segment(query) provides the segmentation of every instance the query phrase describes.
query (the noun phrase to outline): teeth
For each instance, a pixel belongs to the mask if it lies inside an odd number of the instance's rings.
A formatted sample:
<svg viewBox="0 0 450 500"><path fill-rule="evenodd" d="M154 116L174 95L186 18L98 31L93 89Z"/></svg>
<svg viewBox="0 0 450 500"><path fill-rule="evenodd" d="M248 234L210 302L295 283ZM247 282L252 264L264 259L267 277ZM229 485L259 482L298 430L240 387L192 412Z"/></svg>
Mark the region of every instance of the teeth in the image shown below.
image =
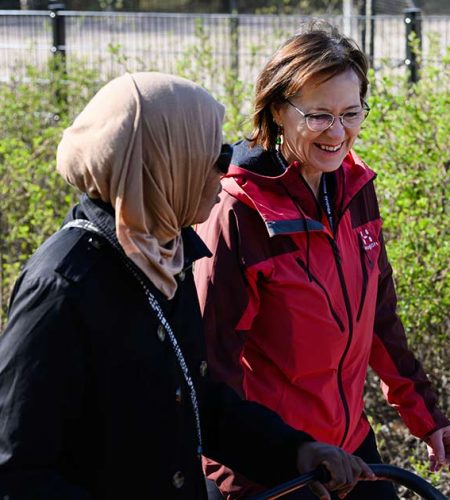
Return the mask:
<svg viewBox="0 0 450 500"><path fill-rule="evenodd" d="M337 151L341 148L342 144L338 145L333 147L334 146L329 146L318 144L319 148L323 150L333 152Z"/></svg>

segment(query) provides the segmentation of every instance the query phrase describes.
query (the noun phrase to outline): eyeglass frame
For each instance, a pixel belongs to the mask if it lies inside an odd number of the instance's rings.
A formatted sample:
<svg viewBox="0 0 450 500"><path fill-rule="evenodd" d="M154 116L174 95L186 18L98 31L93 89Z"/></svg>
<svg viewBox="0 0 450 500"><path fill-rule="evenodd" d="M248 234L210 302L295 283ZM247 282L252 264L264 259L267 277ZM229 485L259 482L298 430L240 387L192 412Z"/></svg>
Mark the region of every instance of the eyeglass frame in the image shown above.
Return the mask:
<svg viewBox="0 0 450 500"><path fill-rule="evenodd" d="M233 151L233 146L229 144L225 143L222 144L220 153L215 163L216 168L224 175L228 174L229 165L230 167Z"/></svg>
<svg viewBox="0 0 450 500"><path fill-rule="evenodd" d="M305 113L296 106L288 99L286 97L285 101L295 109L304 119L307 127L310 131L315 132L324 132L333 126L335 122L336 118L339 118L341 125L345 128L356 128L354 127L349 127L345 125L343 121L344 119L344 115L349 112L338 115L334 115L331 113L325 112ZM319 115L324 114L332 117L332 120L329 126L322 130L314 130L309 127L307 118L315 115ZM362 104L362 111L365 112L365 115L359 126L364 122L370 111L370 107L363 99Z"/></svg>

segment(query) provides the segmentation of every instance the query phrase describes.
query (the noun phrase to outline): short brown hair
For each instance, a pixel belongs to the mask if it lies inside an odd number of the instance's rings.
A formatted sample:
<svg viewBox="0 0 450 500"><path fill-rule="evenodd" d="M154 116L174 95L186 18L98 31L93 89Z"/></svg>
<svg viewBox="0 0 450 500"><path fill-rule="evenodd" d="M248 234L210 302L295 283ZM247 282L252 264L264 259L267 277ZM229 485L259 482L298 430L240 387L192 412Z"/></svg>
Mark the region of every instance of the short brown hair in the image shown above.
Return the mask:
<svg viewBox="0 0 450 500"><path fill-rule="evenodd" d="M274 146L278 131L278 127L273 119L271 108L273 104L281 103L294 96L299 94L305 83L314 79L320 84L350 68L354 70L360 79L360 95L362 101L367 94L368 84L367 74L368 70L368 62L365 55L353 40L343 35L334 27L328 23L321 21L317 21L312 24L306 30L291 37L274 53L260 73L257 79L253 120L254 129L249 139L252 146L259 144L267 149Z"/></svg>

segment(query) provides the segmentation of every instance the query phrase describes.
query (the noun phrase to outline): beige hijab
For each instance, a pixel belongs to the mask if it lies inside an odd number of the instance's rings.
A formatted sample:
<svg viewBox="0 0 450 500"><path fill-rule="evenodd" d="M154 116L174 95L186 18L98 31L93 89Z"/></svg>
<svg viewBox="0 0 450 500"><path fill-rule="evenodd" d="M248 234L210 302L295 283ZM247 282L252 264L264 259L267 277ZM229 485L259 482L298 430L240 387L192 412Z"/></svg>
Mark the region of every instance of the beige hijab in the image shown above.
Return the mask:
<svg viewBox="0 0 450 500"><path fill-rule="evenodd" d="M116 234L125 253L150 279L161 292L170 299L174 296L177 286L174 276L183 268L183 249L180 229L193 223L200 201L206 178L219 154L222 142L223 106L201 87L183 78L157 73L143 72L124 75L110 82L99 91L75 120L72 126L65 130L57 151L57 168L66 181L92 198L100 198L114 207L116 215Z"/></svg>

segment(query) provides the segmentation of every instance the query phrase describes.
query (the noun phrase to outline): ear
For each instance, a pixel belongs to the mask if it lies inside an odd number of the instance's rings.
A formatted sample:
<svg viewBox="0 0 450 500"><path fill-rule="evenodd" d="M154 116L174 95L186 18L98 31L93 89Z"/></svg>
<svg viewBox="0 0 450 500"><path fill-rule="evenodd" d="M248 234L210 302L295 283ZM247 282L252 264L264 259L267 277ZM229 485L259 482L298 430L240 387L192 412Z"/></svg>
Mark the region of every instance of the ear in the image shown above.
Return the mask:
<svg viewBox="0 0 450 500"><path fill-rule="evenodd" d="M277 125L281 126L282 124L282 115L281 113L282 103L276 102L278 103L272 103L270 107L271 112L273 119L273 120Z"/></svg>

